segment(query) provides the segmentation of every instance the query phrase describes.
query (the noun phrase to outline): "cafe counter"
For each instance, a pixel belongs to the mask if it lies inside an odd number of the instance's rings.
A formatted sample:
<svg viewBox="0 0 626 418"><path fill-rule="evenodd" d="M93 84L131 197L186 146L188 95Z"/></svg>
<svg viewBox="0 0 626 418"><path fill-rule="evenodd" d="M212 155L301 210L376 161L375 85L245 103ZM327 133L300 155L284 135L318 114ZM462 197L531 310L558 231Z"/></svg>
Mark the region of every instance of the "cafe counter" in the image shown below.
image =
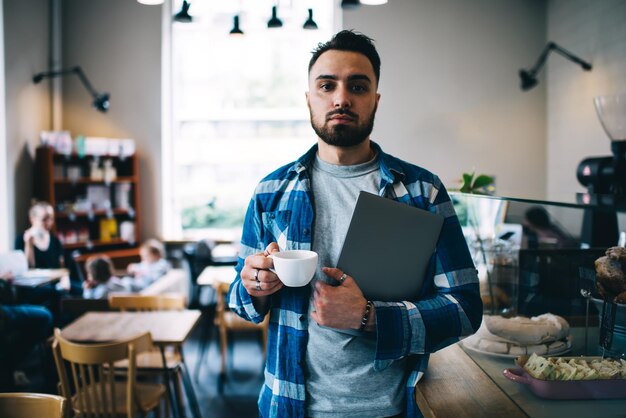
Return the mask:
<svg viewBox="0 0 626 418"><path fill-rule="evenodd" d="M540 398L531 393L527 386L509 380L503 376L503 370L514 366L514 359L473 352L465 348L460 344L455 344L431 355L429 366L423 379L418 383L416 393L416 402L425 417L447 418L476 417L501 417L512 418L521 417L542 418L565 417L626 417L626 399L602 400L553 400ZM571 328L572 344L572 351L563 356L598 355L598 327L590 328L587 342L588 350L585 349L585 335L584 328Z"/></svg>

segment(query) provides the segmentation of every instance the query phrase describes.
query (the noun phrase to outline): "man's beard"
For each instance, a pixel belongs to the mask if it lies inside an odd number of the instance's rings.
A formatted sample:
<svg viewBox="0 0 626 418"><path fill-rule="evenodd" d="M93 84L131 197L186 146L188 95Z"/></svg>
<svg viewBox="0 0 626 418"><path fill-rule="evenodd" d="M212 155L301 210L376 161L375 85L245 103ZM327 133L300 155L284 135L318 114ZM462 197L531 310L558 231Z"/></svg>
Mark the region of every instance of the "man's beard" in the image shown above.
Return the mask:
<svg viewBox="0 0 626 418"><path fill-rule="evenodd" d="M363 142L372 132L374 124L374 118L376 111L376 106L370 116L364 125L352 126L340 124L330 128L327 123L332 115L341 114L347 115L358 121L358 116L346 109L339 109L328 113L324 122L321 126L317 124L311 111L311 124L315 132L323 141L329 145L341 147L349 147L357 145Z"/></svg>

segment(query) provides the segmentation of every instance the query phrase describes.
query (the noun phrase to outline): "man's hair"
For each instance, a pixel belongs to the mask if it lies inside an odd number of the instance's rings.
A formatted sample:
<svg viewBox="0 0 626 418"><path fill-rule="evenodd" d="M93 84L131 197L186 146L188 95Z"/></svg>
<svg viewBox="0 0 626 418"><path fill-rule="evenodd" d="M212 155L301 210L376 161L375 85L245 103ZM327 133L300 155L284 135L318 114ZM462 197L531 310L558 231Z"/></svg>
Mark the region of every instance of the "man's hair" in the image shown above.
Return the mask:
<svg viewBox="0 0 626 418"><path fill-rule="evenodd" d="M310 60L308 69L309 73L314 64L323 53L330 50L335 50L348 51L360 53L366 56L372 65L376 78L377 85L380 77L380 69L381 61L377 51L373 43L373 39L359 32L352 30L342 30L333 36L331 40L325 43L319 43L317 47L312 51L313 55Z"/></svg>
<svg viewBox="0 0 626 418"><path fill-rule="evenodd" d="M97 282L101 283L105 283L114 275L113 266L111 260L108 256L104 255L94 255L89 258L86 262L86 269L90 276Z"/></svg>

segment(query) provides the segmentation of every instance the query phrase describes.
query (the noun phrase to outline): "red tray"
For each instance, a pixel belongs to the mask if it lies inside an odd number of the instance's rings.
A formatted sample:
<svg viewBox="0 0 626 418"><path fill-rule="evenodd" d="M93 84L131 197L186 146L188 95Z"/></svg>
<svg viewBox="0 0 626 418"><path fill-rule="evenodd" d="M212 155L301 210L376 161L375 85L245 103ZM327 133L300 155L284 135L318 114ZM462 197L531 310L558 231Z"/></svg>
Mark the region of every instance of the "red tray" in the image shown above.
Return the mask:
<svg viewBox="0 0 626 418"><path fill-rule="evenodd" d="M503 373L506 378L515 382L527 385L532 393L542 398L551 399L605 399L626 398L626 379L588 380L566 381L550 381L537 379L531 376L521 367L506 368Z"/></svg>

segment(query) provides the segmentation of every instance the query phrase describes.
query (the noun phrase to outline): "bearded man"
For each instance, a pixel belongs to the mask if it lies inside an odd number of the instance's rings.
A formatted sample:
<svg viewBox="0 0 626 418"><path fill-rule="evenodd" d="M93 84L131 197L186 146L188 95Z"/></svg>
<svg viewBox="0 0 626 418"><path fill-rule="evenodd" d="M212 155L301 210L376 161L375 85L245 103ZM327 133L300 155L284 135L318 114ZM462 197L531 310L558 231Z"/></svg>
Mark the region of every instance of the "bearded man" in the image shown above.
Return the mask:
<svg viewBox="0 0 626 418"><path fill-rule="evenodd" d="M235 281L231 286L228 298L230 308L245 319L258 323L270 314L264 382L258 401L260 417L375 417L420 416L414 401L415 387L427 366L429 354L475 332L480 325L482 312L477 275L452 204L445 188L437 176L428 171L387 154L370 138L379 101L380 58L370 37L351 31L341 31L314 51L309 66L309 90L306 94L313 129L318 137L317 144L296 161L278 169L260 181L250 202L245 220ZM362 190L443 215L445 219L420 299L390 302L367 300L352 277L337 269L336 265L358 195ZM315 251L319 254L317 272L308 286L286 288L273 271L273 259L267 256L279 249L277 242L283 244L281 250L302 249ZM371 256L376 257L376 248L371 248Z"/></svg>

